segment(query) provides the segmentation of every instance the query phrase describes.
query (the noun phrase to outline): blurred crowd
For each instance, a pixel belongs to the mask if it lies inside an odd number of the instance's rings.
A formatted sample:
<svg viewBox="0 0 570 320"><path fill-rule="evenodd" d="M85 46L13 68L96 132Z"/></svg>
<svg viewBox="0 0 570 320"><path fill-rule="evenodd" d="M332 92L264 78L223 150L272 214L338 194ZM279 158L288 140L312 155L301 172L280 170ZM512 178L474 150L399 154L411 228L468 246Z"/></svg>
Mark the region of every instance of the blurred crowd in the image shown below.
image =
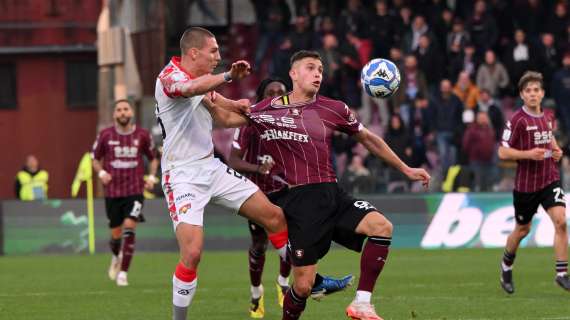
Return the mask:
<svg viewBox="0 0 570 320"><path fill-rule="evenodd" d="M544 102L545 112L555 112L558 120L557 133L560 143L565 146L570 128L570 25L568 1L528 0L457 0L453 1L435 0L352 0L342 1L296 0L293 8L284 0L252 0L256 11L258 34L254 63L264 74L288 79L288 60L292 53L301 49L316 49L322 56L325 71L321 94L342 100L357 111L362 122L370 129L383 136L396 153L410 165L426 167L436 179L431 191L486 191L511 190L515 164L498 161L496 151L505 121L522 104L518 95L517 82L525 70L538 70L544 75L546 95ZM384 192L415 191L421 189L405 181L403 177L369 154L348 137L338 134L334 142L336 155L333 161L345 187L354 192ZM402 74L401 86L394 96L388 99L372 99L365 94L359 82L361 67L375 57L388 58L397 64ZM565 159L562 166L569 168L569 161Z"/></svg>

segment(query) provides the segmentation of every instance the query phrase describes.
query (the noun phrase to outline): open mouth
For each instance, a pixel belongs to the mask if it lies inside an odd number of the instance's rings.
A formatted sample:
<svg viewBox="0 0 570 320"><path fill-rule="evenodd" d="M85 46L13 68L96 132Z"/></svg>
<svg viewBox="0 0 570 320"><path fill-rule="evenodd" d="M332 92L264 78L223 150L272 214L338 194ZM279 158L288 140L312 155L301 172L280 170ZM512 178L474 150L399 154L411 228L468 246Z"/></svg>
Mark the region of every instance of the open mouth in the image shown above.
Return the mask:
<svg viewBox="0 0 570 320"><path fill-rule="evenodd" d="M315 81L311 83L314 85L312 86L319 87L321 83L320 81Z"/></svg>

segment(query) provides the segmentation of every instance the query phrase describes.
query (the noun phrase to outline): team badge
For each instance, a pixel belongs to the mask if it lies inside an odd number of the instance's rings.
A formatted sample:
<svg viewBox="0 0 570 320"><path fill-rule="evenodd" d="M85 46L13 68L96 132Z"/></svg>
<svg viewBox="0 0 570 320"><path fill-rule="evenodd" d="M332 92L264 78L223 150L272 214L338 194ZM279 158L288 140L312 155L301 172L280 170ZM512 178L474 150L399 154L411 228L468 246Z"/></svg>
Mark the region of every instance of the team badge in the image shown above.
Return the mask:
<svg viewBox="0 0 570 320"><path fill-rule="evenodd" d="M304 256L304 250L302 249L298 249L296 250L295 251L295 256L300 259Z"/></svg>
<svg viewBox="0 0 570 320"><path fill-rule="evenodd" d="M179 214L183 214L187 213L187 212L191 207L191 203L187 203L187 204L182 205L179 210Z"/></svg>
<svg viewBox="0 0 570 320"><path fill-rule="evenodd" d="M295 108L291 108L290 110L289 108L289 114L292 116L299 116L301 112L299 109Z"/></svg>

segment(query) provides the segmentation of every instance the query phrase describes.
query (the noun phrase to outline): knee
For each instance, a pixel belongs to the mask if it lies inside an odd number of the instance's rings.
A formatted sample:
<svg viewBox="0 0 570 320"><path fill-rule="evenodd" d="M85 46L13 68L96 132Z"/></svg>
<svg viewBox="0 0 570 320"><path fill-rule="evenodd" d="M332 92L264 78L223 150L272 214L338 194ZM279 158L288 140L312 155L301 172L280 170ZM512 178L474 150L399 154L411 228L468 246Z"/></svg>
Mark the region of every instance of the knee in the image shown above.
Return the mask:
<svg viewBox="0 0 570 320"><path fill-rule="evenodd" d="M314 278L312 279L308 278L306 279L302 278L300 279L295 279L294 286L295 293L302 297L308 297L311 293L313 286L314 282Z"/></svg>
<svg viewBox="0 0 570 320"><path fill-rule="evenodd" d="M527 236L530 232L530 224L527 225L521 226L520 225L517 229L517 236L522 239L523 238Z"/></svg>
<svg viewBox="0 0 570 320"><path fill-rule="evenodd" d="M267 220L265 224L265 226L266 230L270 233L275 233L283 230L286 223L284 215L282 209L276 206L275 205L273 210L271 214Z"/></svg>
<svg viewBox="0 0 570 320"><path fill-rule="evenodd" d="M183 250L182 249L181 260L186 267L191 269L195 269L198 265L200 261L201 257L201 250L202 249L190 246L189 247Z"/></svg>
<svg viewBox="0 0 570 320"><path fill-rule="evenodd" d="M558 218L555 222L554 220L555 231L558 233L567 233L567 223L565 219L563 218L559 219Z"/></svg>
<svg viewBox="0 0 570 320"><path fill-rule="evenodd" d="M378 220L371 224L370 229L367 235L368 236L375 236L392 237L393 231L393 226L391 222L385 218L384 219Z"/></svg>

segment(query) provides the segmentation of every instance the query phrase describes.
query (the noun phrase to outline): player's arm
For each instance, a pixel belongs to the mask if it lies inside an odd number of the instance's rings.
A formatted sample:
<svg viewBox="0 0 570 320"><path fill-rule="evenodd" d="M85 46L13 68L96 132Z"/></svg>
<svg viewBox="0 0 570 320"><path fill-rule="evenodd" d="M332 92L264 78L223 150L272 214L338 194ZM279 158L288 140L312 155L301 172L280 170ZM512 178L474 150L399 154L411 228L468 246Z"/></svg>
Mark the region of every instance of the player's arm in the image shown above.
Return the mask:
<svg viewBox="0 0 570 320"><path fill-rule="evenodd" d="M270 171L274 163L269 161L262 164L261 165L257 164L253 164L244 160L243 158L244 150L236 148L236 145L232 146L228 160L230 167L236 170L241 173L269 174Z"/></svg>
<svg viewBox="0 0 570 320"><path fill-rule="evenodd" d="M559 161L560 161L563 155L563 151L562 150L557 143L556 139L554 137L552 140L552 155L554 160L558 162Z"/></svg>
<svg viewBox="0 0 570 320"><path fill-rule="evenodd" d="M109 173L104 170L100 160L94 158L93 160L92 158L92 165L95 172L103 184L104 185L106 185L111 181L112 177Z"/></svg>
<svg viewBox="0 0 570 320"><path fill-rule="evenodd" d="M232 64L229 71L217 74L209 74L181 83L180 90L183 96L190 97L204 94L213 90L223 84L231 81L234 79L240 79L245 77L251 73L251 65L246 61L240 60L233 63Z"/></svg>
<svg viewBox="0 0 570 320"><path fill-rule="evenodd" d="M241 127L247 125L249 120L246 116L242 114L237 112L229 111L219 106L209 97L205 96L202 100L212 116L214 123L217 127L228 128L236 128ZM245 99L237 100L245 105L249 106L249 100Z"/></svg>
<svg viewBox="0 0 570 320"><path fill-rule="evenodd" d="M216 92L212 92L210 96L211 99L217 106L229 111L245 113L250 113L250 106L249 101L246 101L246 99L235 100L229 99L220 94Z"/></svg>
<svg viewBox="0 0 570 320"><path fill-rule="evenodd" d="M105 139L100 133L96 139L93 145L92 150L92 165L95 172L104 185L107 185L111 181L112 177L109 173L105 171L101 162L105 155L104 140Z"/></svg>
<svg viewBox="0 0 570 320"><path fill-rule="evenodd" d="M382 138L371 132L367 128L363 128L359 132L353 135L356 139L358 141L364 145L371 153L387 162L391 166L395 168L407 176L410 180L421 181L427 187L431 178L429 174L424 169L418 168L411 168L400 159L386 143Z"/></svg>
<svg viewBox="0 0 570 320"><path fill-rule="evenodd" d="M544 160L545 154L547 150L543 148L535 148L527 150L522 150L512 147L513 145L517 145L518 140L521 139L521 130L520 126L518 122L513 125L508 121L506 127L503 132L502 143L498 149L498 155L501 160L523 160L525 159L539 161Z"/></svg>

